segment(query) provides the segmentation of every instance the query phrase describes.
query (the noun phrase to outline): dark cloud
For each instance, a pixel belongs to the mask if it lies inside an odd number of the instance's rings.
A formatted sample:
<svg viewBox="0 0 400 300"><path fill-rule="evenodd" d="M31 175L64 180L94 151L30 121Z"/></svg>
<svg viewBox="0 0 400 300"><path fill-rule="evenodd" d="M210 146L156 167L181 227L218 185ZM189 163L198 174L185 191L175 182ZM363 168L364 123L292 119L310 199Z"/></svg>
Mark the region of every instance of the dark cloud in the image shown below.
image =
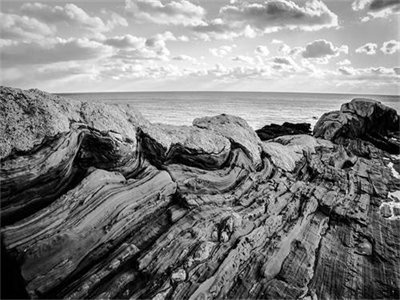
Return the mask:
<svg viewBox="0 0 400 300"><path fill-rule="evenodd" d="M370 3L369 8L370 10L374 11L378 11L386 8L400 5L400 0L374 0Z"/></svg>
<svg viewBox="0 0 400 300"><path fill-rule="evenodd" d="M352 4L352 8L357 11L362 10L366 10L367 14L368 15L360 19L364 22L376 18L381 18L388 17L392 15L400 13L400 0L355 0Z"/></svg>
<svg viewBox="0 0 400 300"><path fill-rule="evenodd" d="M274 32L283 29L318 30L324 28L338 27L338 18L322 1L316 0L311 0L306 2L301 6L290 0L273 0L263 2L248 2L236 3L233 5L228 5L221 8L217 19L209 21L205 24L193 27L193 30L204 34L208 34L212 37L221 38L230 38L242 35L250 37L268 32Z"/></svg>
<svg viewBox="0 0 400 300"><path fill-rule="evenodd" d="M341 52L346 53L348 52L348 47L344 45L340 47L335 47L331 42L321 39L322 40L317 40L307 44L303 52L301 53L304 58L321 58L333 56L338 56Z"/></svg>

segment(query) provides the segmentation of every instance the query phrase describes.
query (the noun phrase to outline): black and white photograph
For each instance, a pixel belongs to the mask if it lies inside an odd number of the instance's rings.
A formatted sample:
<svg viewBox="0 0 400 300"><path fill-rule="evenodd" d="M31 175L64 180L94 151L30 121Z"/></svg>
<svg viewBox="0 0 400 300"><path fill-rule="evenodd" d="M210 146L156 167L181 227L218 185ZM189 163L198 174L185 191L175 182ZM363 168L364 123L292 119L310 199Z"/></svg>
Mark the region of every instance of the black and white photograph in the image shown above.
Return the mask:
<svg viewBox="0 0 400 300"><path fill-rule="evenodd" d="M0 0L0 181L1 299L127 299L172 300L235 299L239 300L400 299L400 0Z"/></svg>

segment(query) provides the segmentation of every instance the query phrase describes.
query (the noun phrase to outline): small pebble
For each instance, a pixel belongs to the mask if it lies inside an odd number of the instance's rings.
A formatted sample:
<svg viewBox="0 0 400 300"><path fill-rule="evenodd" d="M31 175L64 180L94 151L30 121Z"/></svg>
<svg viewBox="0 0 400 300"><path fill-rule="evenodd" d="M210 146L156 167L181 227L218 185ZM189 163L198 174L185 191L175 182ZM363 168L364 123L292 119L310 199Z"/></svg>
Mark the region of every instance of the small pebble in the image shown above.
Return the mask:
<svg viewBox="0 0 400 300"><path fill-rule="evenodd" d="M171 277L172 281L177 282L181 282L186 280L186 271L184 269L181 269L177 270L177 271L173 273Z"/></svg>
<svg viewBox="0 0 400 300"><path fill-rule="evenodd" d="M229 240L229 236L228 235L225 231L221 233L221 242L225 243Z"/></svg>

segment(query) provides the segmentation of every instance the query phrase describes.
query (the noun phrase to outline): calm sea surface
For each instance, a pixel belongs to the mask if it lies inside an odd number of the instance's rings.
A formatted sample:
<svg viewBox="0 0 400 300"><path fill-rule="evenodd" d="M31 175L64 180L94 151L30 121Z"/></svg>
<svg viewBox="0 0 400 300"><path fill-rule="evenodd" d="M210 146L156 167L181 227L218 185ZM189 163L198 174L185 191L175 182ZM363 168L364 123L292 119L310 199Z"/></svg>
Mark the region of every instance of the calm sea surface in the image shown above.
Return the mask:
<svg viewBox="0 0 400 300"><path fill-rule="evenodd" d="M273 123L280 124L286 121L291 122L307 122L313 125L322 114L333 110L339 110L342 103L347 102L356 97L365 97L378 100L400 112L400 96L374 95L336 94L288 93L245 92L122 92L118 93L91 93L61 94L61 96L94 102L101 102L113 104L131 104L135 107L151 122L179 125L191 125L194 118L225 113L239 116L245 119L255 130L267 124Z"/></svg>

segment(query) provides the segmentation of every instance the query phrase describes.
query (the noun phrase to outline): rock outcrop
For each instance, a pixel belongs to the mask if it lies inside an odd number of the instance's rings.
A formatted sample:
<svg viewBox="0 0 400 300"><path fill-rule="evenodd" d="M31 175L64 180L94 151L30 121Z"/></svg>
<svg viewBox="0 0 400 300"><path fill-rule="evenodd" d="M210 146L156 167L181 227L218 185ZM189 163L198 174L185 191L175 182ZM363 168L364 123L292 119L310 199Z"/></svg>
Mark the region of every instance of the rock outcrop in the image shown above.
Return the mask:
<svg viewBox="0 0 400 300"><path fill-rule="evenodd" d="M273 139L281 136L288 135L308 134L311 135L311 124L307 123L292 123L286 122L281 125L274 124L266 125L260 129L256 130L256 134L260 137L260 139L264 141Z"/></svg>
<svg viewBox="0 0 400 300"><path fill-rule="evenodd" d="M392 108L388 107L377 101L369 99L359 98L355 98L351 102L343 104L339 111L325 113L318 121L314 128L314 136L330 140L339 143L345 143L349 140L353 140L359 138L370 142L379 148L383 149L391 153L400 154L400 144L393 138L399 134L400 128L400 118L396 111Z"/></svg>
<svg viewBox="0 0 400 300"><path fill-rule="evenodd" d="M194 299L217 298L243 299L400 298L400 194L399 157L388 154L386 144L371 143L369 122L378 122L385 116L386 123L374 129L374 135L395 144L394 126L399 117L380 103L358 100L342 107L342 112L324 115L316 126L315 135L287 135L263 142L243 119L227 115L195 119L192 126L175 126L149 123L131 107L101 105L68 100L36 90L25 91L2 87L0 93L1 202L2 277L14 283L1 288L3 294L21 297L80 299L84 298L153 299Z"/></svg>

